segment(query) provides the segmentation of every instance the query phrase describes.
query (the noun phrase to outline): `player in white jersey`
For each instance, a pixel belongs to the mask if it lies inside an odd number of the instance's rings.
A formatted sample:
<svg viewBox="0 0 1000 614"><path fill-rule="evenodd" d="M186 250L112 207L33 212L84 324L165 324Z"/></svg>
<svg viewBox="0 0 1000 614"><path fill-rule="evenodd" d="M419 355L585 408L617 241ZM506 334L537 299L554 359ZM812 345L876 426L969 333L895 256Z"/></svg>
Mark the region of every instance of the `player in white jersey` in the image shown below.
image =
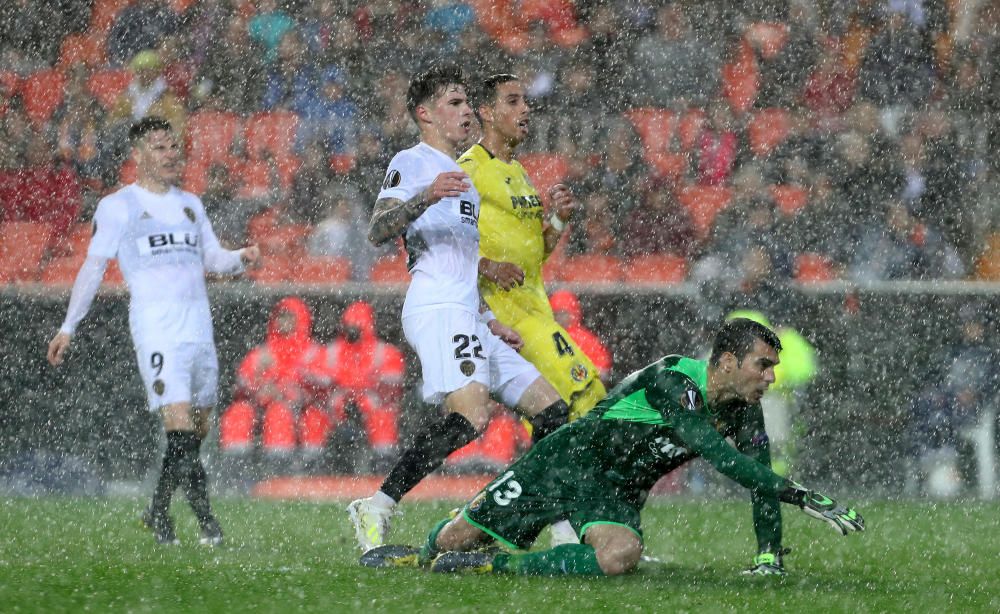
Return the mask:
<svg viewBox="0 0 1000 614"><path fill-rule="evenodd" d="M94 216L94 231L85 260L74 283L66 318L48 346L48 361L55 366L62 363L78 323L84 318L100 285L108 260L116 258L130 292L129 319L131 333L151 412L159 412L166 432L167 446L151 505L142 518L160 544L178 544L168 511L173 491L181 485L200 524L202 544L220 545L223 534L209 506L206 472L199 458L200 445L208 430L210 413L216 402L218 367L204 273L237 273L260 259L259 249L255 246L233 251L221 247L198 197L175 187L180 170L178 141L168 121L150 116L132 126L129 136L137 164L137 181L101 199Z"/></svg>
<svg viewBox="0 0 1000 614"><path fill-rule="evenodd" d="M475 119L466 97L464 78L458 68L438 65L412 78L407 95L407 108L420 130L421 143L396 155L391 161L371 219L369 239L378 245L403 235L412 276L402 311L403 332L421 361L424 401L443 405L445 413L433 417L404 452L373 497L353 501L348 509L362 551L383 545L396 503L450 454L473 440L484 430L491 416L490 395L532 420L536 440L566 423L568 407L535 367L516 352L522 341L516 332L496 320L489 311L482 312L477 278L480 273L510 288L519 269L499 263L482 262L478 254L479 195L455 161L458 147L468 139Z"/></svg>

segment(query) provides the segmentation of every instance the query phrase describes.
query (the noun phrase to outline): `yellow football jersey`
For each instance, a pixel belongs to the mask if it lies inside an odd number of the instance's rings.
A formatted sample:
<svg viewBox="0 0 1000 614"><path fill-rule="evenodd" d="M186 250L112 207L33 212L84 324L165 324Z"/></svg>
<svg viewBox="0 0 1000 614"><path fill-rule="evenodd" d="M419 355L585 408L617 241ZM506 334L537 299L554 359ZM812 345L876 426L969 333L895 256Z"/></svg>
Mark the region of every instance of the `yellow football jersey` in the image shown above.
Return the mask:
<svg viewBox="0 0 1000 614"><path fill-rule="evenodd" d="M546 257L542 223L544 212L541 200L522 166L515 160L509 164L495 157L478 143L459 158L458 163L470 177L481 198L479 223L480 237L480 255L498 261L513 262L525 271L525 283L521 286L505 292L481 277L479 283L481 293L497 319L518 331L524 342L520 354L535 365L571 407L571 419L575 419L587 412L606 395L596 368L563 328L555 320L541 276L541 268Z"/></svg>
<svg viewBox="0 0 1000 614"><path fill-rule="evenodd" d="M480 236L480 255L493 260L514 263L525 272L524 285L508 291L501 290L492 282L480 278L481 293L499 320L513 326L526 316L545 316L551 318L552 314L541 278L541 267L546 257L542 227L544 212L541 200L520 163L514 160L509 164L494 156L481 145L476 144L459 158L458 163L470 177L481 197L479 224Z"/></svg>

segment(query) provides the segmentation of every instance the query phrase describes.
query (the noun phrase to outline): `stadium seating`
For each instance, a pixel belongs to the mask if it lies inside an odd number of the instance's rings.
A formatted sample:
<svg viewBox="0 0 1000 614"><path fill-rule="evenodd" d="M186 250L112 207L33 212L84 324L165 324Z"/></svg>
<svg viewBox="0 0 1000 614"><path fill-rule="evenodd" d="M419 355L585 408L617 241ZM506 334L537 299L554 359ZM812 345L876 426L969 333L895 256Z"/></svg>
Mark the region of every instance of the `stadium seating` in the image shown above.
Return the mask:
<svg viewBox="0 0 1000 614"><path fill-rule="evenodd" d="M789 118L786 110L779 108L768 108L752 114L748 127L748 138L750 149L754 155L762 157L767 156L787 139L789 131Z"/></svg>
<svg viewBox="0 0 1000 614"><path fill-rule="evenodd" d="M297 158L288 158L272 162L255 159L237 161L234 171L238 173L242 186L238 195L247 198L256 198L264 196L274 189L275 172L279 187L286 189L291 187L300 162ZM203 171L207 173L207 166Z"/></svg>
<svg viewBox="0 0 1000 614"><path fill-rule="evenodd" d="M559 268L563 260L564 259L552 255L543 263L542 270L542 276L543 282L548 283L559 281Z"/></svg>
<svg viewBox="0 0 1000 614"><path fill-rule="evenodd" d="M371 269L369 279L375 283L408 283L411 278L406 266L406 255L401 249L399 252L390 257L383 257L376 260Z"/></svg>
<svg viewBox="0 0 1000 614"><path fill-rule="evenodd" d="M132 183L136 180L136 160L131 156L125 160L120 170L119 179L119 184L124 185Z"/></svg>
<svg viewBox="0 0 1000 614"><path fill-rule="evenodd" d="M298 263L298 259L294 259L285 254L275 253L272 253L263 255L261 266L249 270L247 275L256 282L264 285L290 283L293 271Z"/></svg>
<svg viewBox="0 0 1000 614"><path fill-rule="evenodd" d="M645 107L630 110L624 113L627 120L632 124L640 138L646 158L650 159L653 155L670 150L670 144L677 126L677 114L666 109Z"/></svg>
<svg viewBox="0 0 1000 614"><path fill-rule="evenodd" d="M701 109L693 108L687 110L683 115L680 120L677 127L679 141L682 149L686 151L692 150L695 146L703 128L706 118L706 112Z"/></svg>
<svg viewBox="0 0 1000 614"><path fill-rule="evenodd" d="M62 72L56 69L49 69L36 72L24 79L20 90L23 97L25 113L35 125L42 125L47 121L62 102L65 82L65 77Z"/></svg>
<svg viewBox="0 0 1000 614"><path fill-rule="evenodd" d="M21 79L17 72L10 70L4 70L0 69L0 93L5 96L13 96L19 92L21 85Z"/></svg>
<svg viewBox="0 0 1000 614"><path fill-rule="evenodd" d="M189 158L203 160L210 162L219 160L228 161L233 157L234 144L242 129L242 119L236 114L231 112L217 111L202 111L193 114L188 120L186 128L186 137L187 153Z"/></svg>
<svg viewBox="0 0 1000 614"><path fill-rule="evenodd" d="M192 115L188 121L185 133L186 141L187 163L184 174L183 182L185 189L198 194L203 193L206 187L208 170L214 164L223 164L233 172L238 170L239 160L234 153L238 139L242 138L242 120L236 113L216 111L202 111Z"/></svg>
<svg viewBox="0 0 1000 614"><path fill-rule="evenodd" d="M626 111L625 116L632 124L640 138L643 148L643 156L649 165L654 176L663 179L679 180L687 174L690 164L689 152L693 150L705 120L705 113L699 109L693 109L681 115L667 109L651 108L647 107Z"/></svg>
<svg viewBox="0 0 1000 614"><path fill-rule="evenodd" d="M982 281L990 281L995 282L1000 281L1000 232L994 232L988 237L984 251L977 259L975 266L975 278Z"/></svg>
<svg viewBox="0 0 1000 614"><path fill-rule="evenodd" d="M799 186L791 185L775 185L771 187L771 193L776 206L781 213L791 216L796 214L797 212L808 204L808 193L807 189Z"/></svg>
<svg viewBox="0 0 1000 614"><path fill-rule="evenodd" d="M336 174L341 175L346 175L353 171L356 165L356 160L354 154L335 154L331 156L329 161L331 170Z"/></svg>
<svg viewBox="0 0 1000 614"><path fill-rule="evenodd" d="M110 260L106 269L104 277L102 282L104 286L119 287L124 285L124 279L118 264L117 260Z"/></svg>
<svg viewBox="0 0 1000 614"><path fill-rule="evenodd" d="M41 262L51 240L52 229L49 224L38 222L7 222L0 225L0 283L30 282L38 279L41 268Z"/></svg>
<svg viewBox="0 0 1000 614"><path fill-rule="evenodd" d="M346 258L326 257L307 257L297 262L291 272L290 281L298 283L339 283L351 280L352 265L350 260Z"/></svg>
<svg viewBox="0 0 1000 614"><path fill-rule="evenodd" d="M305 242L311 229L308 225L294 224L286 224L267 227L262 225L252 225L248 226L249 243L259 245L262 252L265 256L278 254L292 256L299 256L305 252Z"/></svg>
<svg viewBox="0 0 1000 614"><path fill-rule="evenodd" d="M93 231L92 223L83 222L74 224L64 236L54 238L50 245L51 252L50 256L56 257L75 256L85 256Z"/></svg>
<svg viewBox="0 0 1000 614"><path fill-rule="evenodd" d="M90 24L89 31L94 32L107 33L111 28L118 13L129 4L132 0L94 0L93 6L91 10Z"/></svg>
<svg viewBox="0 0 1000 614"><path fill-rule="evenodd" d="M586 30L577 23L575 4L569 0L527 0L520 2L509 0L472 0L469 4L476 14L478 24L481 29L507 51L514 54L525 52L532 41L528 31L540 22L545 28L548 36L553 43L565 47L576 46L589 36Z"/></svg>
<svg viewBox="0 0 1000 614"><path fill-rule="evenodd" d="M252 159L262 159L266 151L278 160L294 156L293 150L298 126L298 117L294 113L287 111L256 112L246 120L244 135L247 143L247 154Z"/></svg>
<svg viewBox="0 0 1000 614"><path fill-rule="evenodd" d="M40 281L48 285L67 286L71 286L73 283L77 274L85 259L85 255L73 255L63 257L53 258L47 261L41 273Z"/></svg>
<svg viewBox="0 0 1000 614"><path fill-rule="evenodd" d="M757 22L749 25L745 33L745 37L749 40L754 41L756 45L760 50L761 56L767 59L771 59L779 54L788 40L789 36L788 26L779 22Z"/></svg>
<svg viewBox="0 0 1000 614"><path fill-rule="evenodd" d="M553 186L563 181L569 172L569 161L562 155L550 153L535 153L520 155L519 160L544 202L548 202L548 190Z"/></svg>
<svg viewBox="0 0 1000 614"><path fill-rule="evenodd" d="M168 3L173 11L179 15L183 15L187 10L196 4L199 0L168 0Z"/></svg>
<svg viewBox="0 0 1000 614"><path fill-rule="evenodd" d="M621 263L618 258L610 255L600 254L586 254L564 258L557 269L560 280L565 282L602 283L616 283L624 280L624 275Z"/></svg>
<svg viewBox="0 0 1000 614"><path fill-rule="evenodd" d="M131 82L132 76L129 71L121 69L108 69L95 72L88 80L88 90L106 110L110 110L120 96L128 87Z"/></svg>
<svg viewBox="0 0 1000 614"><path fill-rule="evenodd" d="M794 268L794 274L795 280L804 283L812 283L829 281L837 279L837 275L832 261L827 257L823 255L815 253L801 253L796 258Z"/></svg>
<svg viewBox="0 0 1000 614"><path fill-rule="evenodd" d="M64 69L77 64L82 64L90 68L103 67L107 62L105 47L106 43L106 38L98 34L93 35L81 34L70 34L63 40L60 49L57 66Z"/></svg>
<svg viewBox="0 0 1000 614"><path fill-rule="evenodd" d="M685 208L689 214L699 237L704 238L708 236L719 212L729 204L731 197L730 188L722 186L709 186L689 185L679 189L677 193L678 200Z"/></svg>
<svg viewBox="0 0 1000 614"><path fill-rule="evenodd" d="M759 87L759 72L753 51L745 40L742 40L732 60L726 63L722 69L722 95L729 103L734 112L739 113L745 112L751 108L756 98Z"/></svg>
<svg viewBox="0 0 1000 614"><path fill-rule="evenodd" d="M626 282L642 284L670 284L683 282L687 274L687 263L685 257L669 254L656 254L636 257L625 263L624 268L624 278Z"/></svg>

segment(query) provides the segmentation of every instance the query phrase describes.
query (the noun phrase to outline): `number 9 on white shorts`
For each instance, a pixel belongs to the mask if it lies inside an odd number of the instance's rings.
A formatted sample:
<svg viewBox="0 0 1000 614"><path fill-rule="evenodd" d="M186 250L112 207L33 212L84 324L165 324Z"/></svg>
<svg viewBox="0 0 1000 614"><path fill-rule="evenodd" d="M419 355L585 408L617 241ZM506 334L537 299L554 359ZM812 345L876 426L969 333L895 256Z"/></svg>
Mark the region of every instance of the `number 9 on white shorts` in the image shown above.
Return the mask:
<svg viewBox="0 0 1000 614"><path fill-rule="evenodd" d="M181 343L172 345L159 345L149 344L136 347L137 361L149 403L149 411L156 411L166 405L178 403L189 403L194 407L214 407L217 398L218 362L215 348L213 343Z"/></svg>

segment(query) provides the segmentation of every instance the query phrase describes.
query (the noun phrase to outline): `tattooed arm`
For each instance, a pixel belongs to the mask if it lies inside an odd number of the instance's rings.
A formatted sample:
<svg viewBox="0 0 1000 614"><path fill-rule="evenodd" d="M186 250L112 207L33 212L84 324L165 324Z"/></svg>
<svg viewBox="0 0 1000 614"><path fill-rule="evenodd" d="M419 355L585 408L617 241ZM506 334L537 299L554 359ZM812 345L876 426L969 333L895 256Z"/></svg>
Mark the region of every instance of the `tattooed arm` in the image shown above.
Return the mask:
<svg viewBox="0 0 1000 614"><path fill-rule="evenodd" d="M369 228L368 238L374 245L380 245L402 234L411 222L418 218L431 203L427 203L425 193L422 192L408 201L403 201L393 198L384 198L376 201Z"/></svg>
<svg viewBox="0 0 1000 614"><path fill-rule="evenodd" d="M447 197L456 197L471 188L467 174L460 172L446 172L438 175L428 188L416 196L405 202L395 198L384 198L377 200L370 223L368 239L376 245L380 245L402 234L411 222L415 220L430 206Z"/></svg>

